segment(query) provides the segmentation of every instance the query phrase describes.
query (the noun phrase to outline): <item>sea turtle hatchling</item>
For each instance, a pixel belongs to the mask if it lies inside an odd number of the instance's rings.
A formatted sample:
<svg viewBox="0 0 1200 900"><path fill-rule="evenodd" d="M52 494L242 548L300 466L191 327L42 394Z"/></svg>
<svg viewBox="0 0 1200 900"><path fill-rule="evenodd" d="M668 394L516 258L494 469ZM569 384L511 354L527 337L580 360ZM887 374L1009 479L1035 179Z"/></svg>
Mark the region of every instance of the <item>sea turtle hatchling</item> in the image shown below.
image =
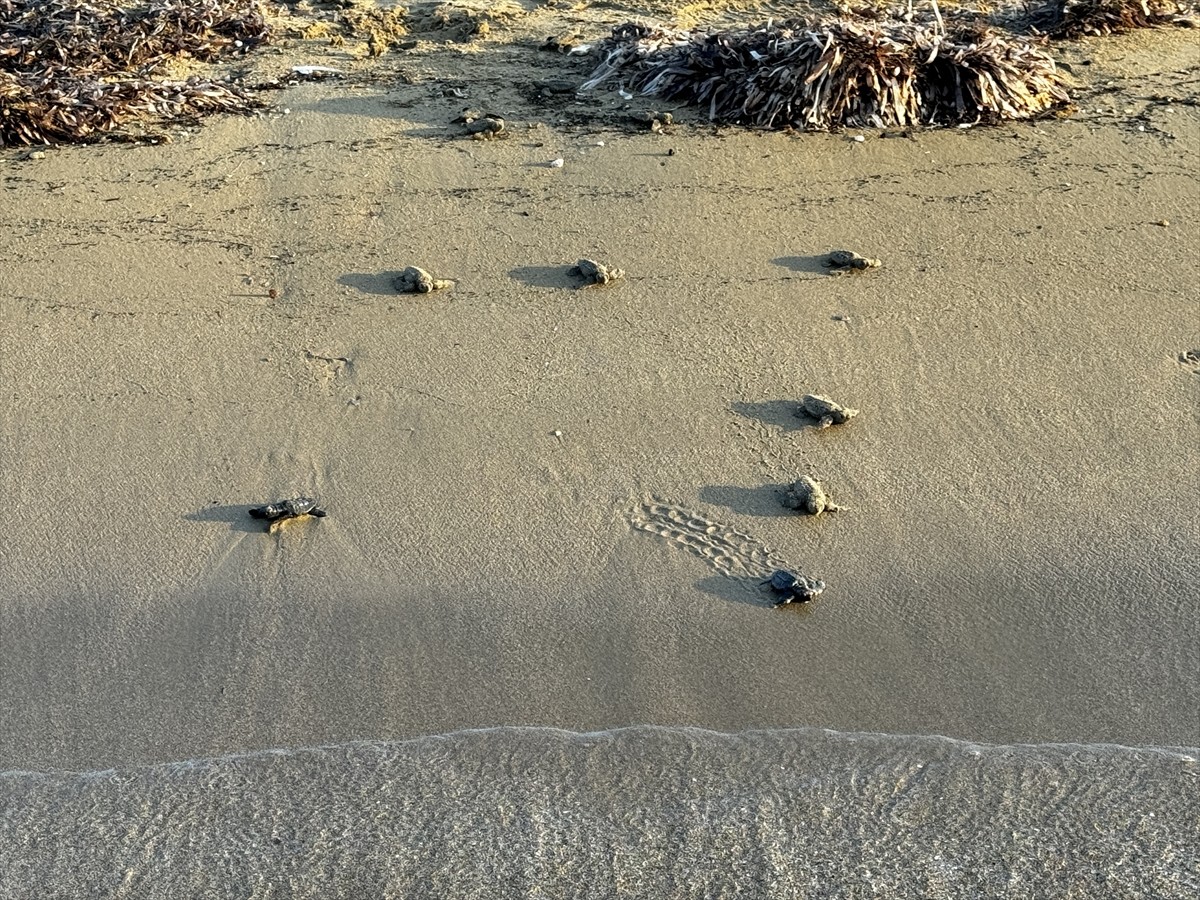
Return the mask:
<svg viewBox="0 0 1200 900"><path fill-rule="evenodd" d="M775 606L777 607L794 603L801 604L810 602L823 592L826 586L824 581L786 570L776 570L762 583L769 586L776 596Z"/></svg>
<svg viewBox="0 0 1200 900"><path fill-rule="evenodd" d="M394 278L393 285L399 293L418 293L422 294L453 287L455 282L451 280L436 279L426 270L413 266L408 266Z"/></svg>
<svg viewBox="0 0 1200 900"><path fill-rule="evenodd" d="M844 508L835 504L830 500L819 482L806 475L796 480L783 495L782 502L785 507L807 514L816 516L826 512L836 511Z"/></svg>
<svg viewBox="0 0 1200 900"><path fill-rule="evenodd" d="M266 531L271 532L285 522L294 519L307 516L321 518L327 516L327 511L320 507L315 499L308 497L299 497L279 501L259 507L249 509L249 515L254 518L267 520Z"/></svg>
<svg viewBox="0 0 1200 900"><path fill-rule="evenodd" d="M475 140L490 140L502 136L507 136L505 120L498 116L484 116L480 118L471 120L466 123L466 131Z"/></svg>
<svg viewBox="0 0 1200 900"><path fill-rule="evenodd" d="M476 140L488 140L498 137L507 135L505 120L499 116L468 107L463 109L461 114L453 120L453 124L461 124L465 127L466 133Z"/></svg>
<svg viewBox="0 0 1200 900"><path fill-rule="evenodd" d="M824 265L831 270L830 275L838 276L873 268L881 267L881 260L864 257L853 251L840 249L832 251Z"/></svg>
<svg viewBox="0 0 1200 900"><path fill-rule="evenodd" d="M569 274L580 277L585 281L581 287L599 285L608 285L624 277L624 271L618 268L606 266L596 261L584 258L580 260L569 270Z"/></svg>
<svg viewBox="0 0 1200 900"><path fill-rule="evenodd" d="M847 408L821 395L806 394L801 401L801 407L796 413L796 417L808 417L817 420L817 427L824 429L834 425L844 424L859 413L859 409Z"/></svg>

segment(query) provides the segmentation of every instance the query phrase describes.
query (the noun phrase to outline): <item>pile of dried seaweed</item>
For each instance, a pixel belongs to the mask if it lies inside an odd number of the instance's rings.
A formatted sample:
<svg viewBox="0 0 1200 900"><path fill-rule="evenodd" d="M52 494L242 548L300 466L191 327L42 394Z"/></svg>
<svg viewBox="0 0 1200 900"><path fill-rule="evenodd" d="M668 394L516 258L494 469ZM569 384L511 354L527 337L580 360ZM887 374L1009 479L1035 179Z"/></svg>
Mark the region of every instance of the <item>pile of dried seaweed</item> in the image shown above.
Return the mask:
<svg viewBox="0 0 1200 900"><path fill-rule="evenodd" d="M1182 4L1168 0L1054 0L1044 12L1041 27L1056 37L1066 38L1087 35L1105 35L1174 22L1188 21L1187 11Z"/></svg>
<svg viewBox="0 0 1200 900"><path fill-rule="evenodd" d="M206 62L228 52L243 51L266 42L269 32L259 0L162 0L134 5L103 0L0 0L0 146L92 141L104 136L129 136L123 125L190 119L218 111L243 112L263 105L231 83L194 77L184 81L161 80L153 77L168 59L186 54Z"/></svg>
<svg viewBox="0 0 1200 900"><path fill-rule="evenodd" d="M841 126L875 126L987 122L1038 117L1070 102L1052 58L1026 41L1006 38L979 26L953 26L948 30L939 16L928 22L887 19L873 22L840 20L812 23L798 19L715 33L658 30L631 23L620 25L600 47L604 59L583 88L590 89L621 74L635 91L706 108L711 121L763 127L823 129Z"/></svg>

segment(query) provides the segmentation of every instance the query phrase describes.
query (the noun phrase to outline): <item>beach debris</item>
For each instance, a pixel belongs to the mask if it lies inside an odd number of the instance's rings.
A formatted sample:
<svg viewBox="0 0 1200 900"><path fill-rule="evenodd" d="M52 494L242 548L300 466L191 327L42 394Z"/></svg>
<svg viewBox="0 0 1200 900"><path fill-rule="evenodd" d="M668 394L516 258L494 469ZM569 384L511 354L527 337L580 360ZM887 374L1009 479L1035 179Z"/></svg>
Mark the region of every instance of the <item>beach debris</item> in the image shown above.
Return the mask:
<svg viewBox="0 0 1200 900"><path fill-rule="evenodd" d="M1187 26L1192 22L1188 7L1183 3L1172 0L1053 0L1034 11L1034 25L1056 38L1072 38L1087 35L1102 36L1171 23Z"/></svg>
<svg viewBox="0 0 1200 900"><path fill-rule="evenodd" d="M846 408L830 399L820 395L807 394L802 398L800 408L796 413L796 417L807 417L817 420L817 427L824 429L845 423L859 413L858 409Z"/></svg>
<svg viewBox="0 0 1200 900"><path fill-rule="evenodd" d="M783 494L782 503L785 507L809 515L818 516L825 512L831 512L840 510L845 508L835 504L830 500L819 482L809 476L801 476Z"/></svg>
<svg viewBox="0 0 1200 900"><path fill-rule="evenodd" d="M762 584L769 586L776 597L775 607L796 603L801 604L811 602L826 589L826 585L824 581L784 569L776 569Z"/></svg>
<svg viewBox="0 0 1200 900"><path fill-rule="evenodd" d="M830 268L830 275L839 276L872 268L877 268L881 266L881 261L863 256L853 251L841 249L831 252L824 264L825 268Z"/></svg>
<svg viewBox="0 0 1200 900"><path fill-rule="evenodd" d="M599 47L601 62L580 90L591 90L619 75L628 90L698 106L715 122L771 128L829 129L843 126L876 127L1026 119L1045 115L1070 103L1064 81L1051 56L1025 39L1004 37L976 23L945 23L938 14L918 19L883 18L875 21L792 19L723 31L671 30L632 23L620 24Z"/></svg>
<svg viewBox="0 0 1200 900"><path fill-rule="evenodd" d="M248 514L254 518L267 520L266 530L269 534L289 520L305 517L313 517L322 518L327 516L327 511L318 505L317 501L310 497L298 497L290 499L282 500L259 507L251 508Z"/></svg>
<svg viewBox="0 0 1200 900"><path fill-rule="evenodd" d="M393 279L393 285L399 293L416 293L423 294L451 288L455 285L454 280L436 279L427 271L421 268L413 266L408 266Z"/></svg>
<svg viewBox="0 0 1200 900"><path fill-rule="evenodd" d="M168 137L153 132L155 126L221 112L247 113L266 105L233 82L194 75L183 81L155 77L171 60L188 56L206 63L228 55L245 53L269 41L270 34L261 0L158 0L150 4L82 3L77 0L0 0L0 146L93 142L106 137L163 141Z"/></svg>
<svg viewBox="0 0 1200 900"><path fill-rule="evenodd" d="M570 268L568 274L582 278L584 283L579 287L586 287L600 285L608 285L624 277L625 273L622 269L610 267L590 259L583 258Z"/></svg>
<svg viewBox="0 0 1200 900"><path fill-rule="evenodd" d="M565 164L564 158L559 157L550 161L547 165L551 168L563 168Z"/></svg>
<svg viewBox="0 0 1200 900"><path fill-rule="evenodd" d="M339 77L344 74L343 70L331 67L319 65L298 65L292 67L291 72L295 75L314 80L319 80L329 77Z"/></svg>

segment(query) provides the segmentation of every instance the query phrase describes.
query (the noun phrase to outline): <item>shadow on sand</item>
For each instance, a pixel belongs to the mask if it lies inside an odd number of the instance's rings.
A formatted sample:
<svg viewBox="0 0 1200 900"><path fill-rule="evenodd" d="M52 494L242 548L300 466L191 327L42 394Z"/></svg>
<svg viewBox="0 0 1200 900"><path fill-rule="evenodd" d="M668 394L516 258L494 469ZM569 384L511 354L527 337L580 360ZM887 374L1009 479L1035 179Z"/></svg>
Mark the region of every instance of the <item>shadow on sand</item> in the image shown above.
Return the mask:
<svg viewBox="0 0 1200 900"><path fill-rule="evenodd" d="M791 256L779 257L772 260L774 264L785 268L792 272L799 273L828 276L830 271L825 263L828 259L827 255L817 255L815 256Z"/></svg>
<svg viewBox="0 0 1200 900"><path fill-rule="evenodd" d="M523 266L512 269L509 273L510 277L530 287L549 288L575 288L577 280L572 277L568 271L573 263L556 266Z"/></svg>
<svg viewBox="0 0 1200 900"><path fill-rule="evenodd" d="M224 523L229 525L231 531L249 533L262 533L265 529L265 523L250 517L249 512L251 505L240 504L236 505L222 505L206 507L196 512L185 515L183 518L188 521L206 523Z"/></svg>
<svg viewBox="0 0 1200 900"><path fill-rule="evenodd" d="M338 283L364 293L370 294L392 296L400 296L394 285L395 280L401 272L395 271L385 271L374 273L348 273L338 278Z"/></svg>
<svg viewBox="0 0 1200 900"><path fill-rule="evenodd" d="M795 516L796 513L784 507L781 502L781 497L791 485L785 484L768 484L761 487L749 488L730 485L713 485L702 487L699 492L699 498L706 503L726 508L738 514L767 517L778 517Z"/></svg>

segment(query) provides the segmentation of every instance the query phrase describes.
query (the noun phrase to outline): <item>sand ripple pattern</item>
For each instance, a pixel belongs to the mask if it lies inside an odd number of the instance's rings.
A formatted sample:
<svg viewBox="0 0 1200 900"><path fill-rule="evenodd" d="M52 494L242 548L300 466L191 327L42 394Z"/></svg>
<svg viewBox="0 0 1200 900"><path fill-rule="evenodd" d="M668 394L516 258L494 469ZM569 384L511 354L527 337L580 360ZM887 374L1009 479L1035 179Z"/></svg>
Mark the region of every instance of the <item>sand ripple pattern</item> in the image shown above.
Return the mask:
<svg viewBox="0 0 1200 900"><path fill-rule="evenodd" d="M533 898L597 900L656 897L935 900L1040 898L1194 900L1198 890L1200 808L1195 751L1094 745L986 746L939 739L794 730L720 734L692 729L636 728L586 734L540 729L501 728L394 742L313 748L81 774L0 773L0 896L6 898L254 898Z"/></svg>
<svg viewBox="0 0 1200 900"><path fill-rule="evenodd" d="M783 559L757 539L730 526L711 521L692 511L657 499L638 503L629 514L629 520L633 527L658 535L683 547L706 561L710 566L726 576L734 577L767 578L774 570L789 568Z"/></svg>

